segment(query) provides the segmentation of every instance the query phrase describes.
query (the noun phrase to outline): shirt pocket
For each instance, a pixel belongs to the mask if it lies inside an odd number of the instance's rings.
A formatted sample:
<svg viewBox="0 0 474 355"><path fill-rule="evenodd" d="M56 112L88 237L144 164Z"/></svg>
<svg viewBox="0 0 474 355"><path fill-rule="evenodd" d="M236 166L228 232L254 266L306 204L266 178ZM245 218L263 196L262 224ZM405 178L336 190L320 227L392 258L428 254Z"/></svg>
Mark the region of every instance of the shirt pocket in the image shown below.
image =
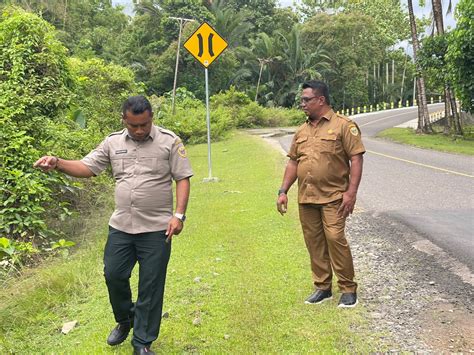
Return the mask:
<svg viewBox="0 0 474 355"><path fill-rule="evenodd" d="M169 174L170 168L169 159L169 155L164 152L159 152L152 155L147 155L143 156L140 160L142 165L142 169L143 173L148 174L154 174L152 175L158 174L161 176Z"/></svg>
<svg viewBox="0 0 474 355"><path fill-rule="evenodd" d="M111 164L113 177L116 178L118 177L124 173L124 169L123 158L111 158Z"/></svg>
<svg viewBox="0 0 474 355"><path fill-rule="evenodd" d="M301 137L297 138L296 142L296 151L298 158L298 160L307 155L308 145L308 137L306 136Z"/></svg>
<svg viewBox="0 0 474 355"><path fill-rule="evenodd" d="M130 175L134 173L134 167L136 159L135 157L121 157L119 158L112 158L111 161L112 171L114 178L121 178L125 176L126 175Z"/></svg>
<svg viewBox="0 0 474 355"><path fill-rule="evenodd" d="M321 153L335 153L336 151L337 137L335 136L322 136L320 142L320 149L319 149Z"/></svg>

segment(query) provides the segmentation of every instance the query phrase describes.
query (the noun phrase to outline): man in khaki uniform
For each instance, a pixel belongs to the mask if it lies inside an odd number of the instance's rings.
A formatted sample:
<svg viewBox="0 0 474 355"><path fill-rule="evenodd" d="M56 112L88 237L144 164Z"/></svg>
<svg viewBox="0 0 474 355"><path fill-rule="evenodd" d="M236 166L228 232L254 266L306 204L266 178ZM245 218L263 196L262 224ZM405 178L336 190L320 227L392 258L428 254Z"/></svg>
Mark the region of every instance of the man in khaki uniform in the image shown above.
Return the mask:
<svg viewBox="0 0 474 355"><path fill-rule="evenodd" d="M109 233L104 253L104 273L111 303L117 325L112 331L107 340L108 345L118 345L126 339L132 326L134 330L132 342L135 354L152 354L150 347L153 341L158 337L161 319L166 272L171 250L171 237L182 232L190 188L190 178L193 174L182 142L174 133L154 125L152 121L153 113L149 101L143 96L131 97L124 103L122 117L126 129L109 135L98 147L81 160L66 160L51 156L42 157L33 165L45 171L57 170L72 176L85 178L99 175L110 163L115 181L115 210L109 221ZM132 303L132 298L129 279L133 268L138 261L140 266L139 275L138 295L136 303ZM173 215L172 179L176 181L176 209Z"/></svg>
<svg viewBox="0 0 474 355"><path fill-rule="evenodd" d="M310 256L315 292L306 299L305 303L318 304L332 298L332 276L333 270L338 278L338 285L342 294L338 306L343 307L354 307L357 303L357 285L354 281L354 272L352 256L344 231L346 217L353 212L356 196L362 173L364 147L361 140L360 131L356 124L346 117L335 113L330 106L328 89L325 83L318 81L308 81L302 85L301 106L308 117L307 121L297 129L288 155L289 159L287 164L277 202L277 209L283 215L287 209L287 191L298 178L298 189L299 214L306 245Z"/></svg>

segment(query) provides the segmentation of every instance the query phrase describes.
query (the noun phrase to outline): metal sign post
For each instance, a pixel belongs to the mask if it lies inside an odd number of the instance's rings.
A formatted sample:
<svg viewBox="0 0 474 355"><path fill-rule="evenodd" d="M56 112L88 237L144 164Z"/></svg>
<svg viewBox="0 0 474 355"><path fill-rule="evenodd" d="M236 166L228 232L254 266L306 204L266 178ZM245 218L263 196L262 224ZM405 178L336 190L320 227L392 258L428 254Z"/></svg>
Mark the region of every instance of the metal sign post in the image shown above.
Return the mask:
<svg viewBox="0 0 474 355"><path fill-rule="evenodd" d="M208 66L227 48L228 44L208 23L204 22L188 39L184 44L184 47L204 66L205 72L206 109L207 136L208 146L208 156L209 176L202 181L206 182L217 182L218 178L212 176L211 142L210 125L209 91Z"/></svg>
<svg viewBox="0 0 474 355"><path fill-rule="evenodd" d="M219 178L213 177L212 176L212 166L211 151L210 118L209 95L209 89L208 70L209 69L205 68L205 80L206 102L206 115L207 131L208 153L208 170L209 174L208 177L203 180L205 182L217 182Z"/></svg>

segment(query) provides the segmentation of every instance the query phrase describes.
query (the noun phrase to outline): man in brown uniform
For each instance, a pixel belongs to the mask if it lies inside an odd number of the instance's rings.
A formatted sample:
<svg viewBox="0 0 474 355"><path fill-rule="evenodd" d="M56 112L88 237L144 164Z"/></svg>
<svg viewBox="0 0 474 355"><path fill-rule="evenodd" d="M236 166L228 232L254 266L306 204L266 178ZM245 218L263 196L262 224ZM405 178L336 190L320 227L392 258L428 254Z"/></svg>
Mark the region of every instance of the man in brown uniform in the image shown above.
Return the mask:
<svg viewBox="0 0 474 355"><path fill-rule="evenodd" d="M300 219L307 248L310 256L315 292L306 299L305 303L318 304L332 298L332 271L338 276L338 285L342 294L337 307L353 307L357 304L356 285L354 281L354 272L352 256L344 231L346 217L353 212L356 196L362 173L364 147L361 140L360 131L356 124L349 119L334 112L330 106L328 89L325 83L318 81L308 81L302 85L301 106L308 117L307 121L297 129L288 155L289 159L287 164L277 202L277 209L283 215L287 209L287 192L298 177L298 198Z"/></svg>
<svg viewBox="0 0 474 355"><path fill-rule="evenodd" d="M118 345L126 339L132 326L134 330L132 342L135 354L152 354L150 347L153 341L158 337L161 319L166 272L171 250L171 237L182 232L190 188L190 178L193 174L182 142L174 133L154 125L152 108L148 100L142 95L128 98L123 106L122 118L126 129L109 135L98 147L81 160L66 160L51 156L44 156L33 165L47 171L55 169L72 176L85 178L99 175L110 163L115 181L115 210L109 221L109 233L104 253L104 273L111 303L117 325L110 334L107 340L108 345ZM133 268L138 261L140 266L137 302L133 305L129 279ZM172 179L176 181L176 209L173 215Z"/></svg>

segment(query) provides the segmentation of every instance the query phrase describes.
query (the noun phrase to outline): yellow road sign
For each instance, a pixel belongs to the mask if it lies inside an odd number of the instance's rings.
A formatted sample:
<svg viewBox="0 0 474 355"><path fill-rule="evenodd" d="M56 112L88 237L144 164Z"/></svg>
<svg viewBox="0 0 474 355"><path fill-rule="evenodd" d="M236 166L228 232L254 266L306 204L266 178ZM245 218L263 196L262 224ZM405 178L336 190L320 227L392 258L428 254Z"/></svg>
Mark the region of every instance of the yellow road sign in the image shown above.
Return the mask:
<svg viewBox="0 0 474 355"><path fill-rule="evenodd" d="M227 48L228 44L208 23L204 22L200 26L187 40L184 44L184 47L206 68Z"/></svg>

